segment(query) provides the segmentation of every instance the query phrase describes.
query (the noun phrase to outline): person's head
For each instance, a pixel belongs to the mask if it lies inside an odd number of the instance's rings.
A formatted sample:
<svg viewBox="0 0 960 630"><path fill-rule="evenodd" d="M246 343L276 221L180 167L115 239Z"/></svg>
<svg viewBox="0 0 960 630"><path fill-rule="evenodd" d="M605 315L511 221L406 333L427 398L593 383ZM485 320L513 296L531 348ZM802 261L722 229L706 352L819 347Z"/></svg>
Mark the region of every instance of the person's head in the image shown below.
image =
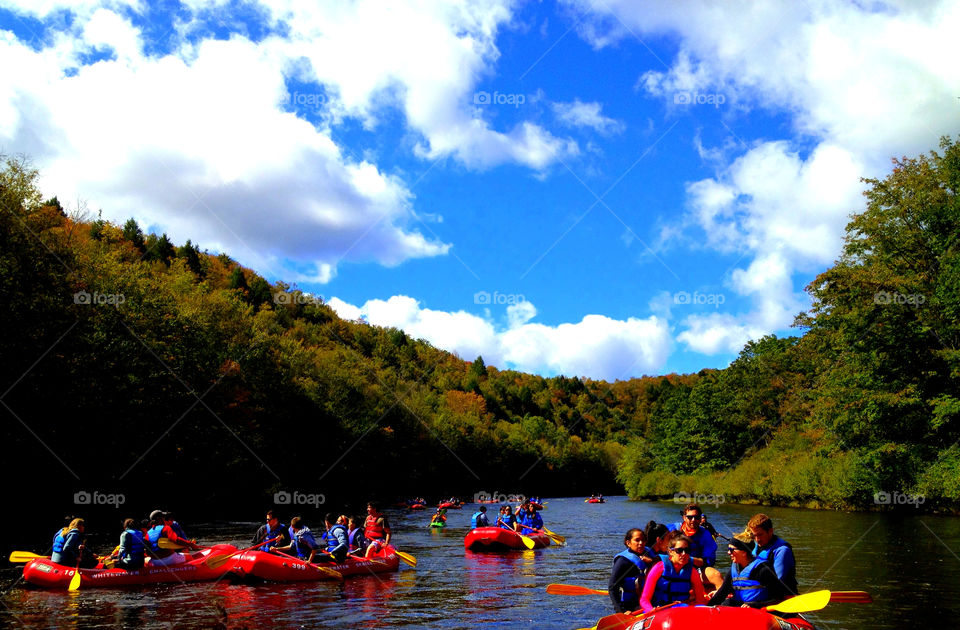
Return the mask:
<svg viewBox="0 0 960 630"><path fill-rule="evenodd" d="M728 543L727 552L733 562L742 567L750 563L753 559L752 551L753 539L741 534L730 539Z"/></svg>
<svg viewBox="0 0 960 630"><path fill-rule="evenodd" d="M646 545L646 536L643 530L636 528L632 528L626 532L624 539L624 543L627 548L634 553L638 554L642 552Z"/></svg>
<svg viewBox="0 0 960 630"><path fill-rule="evenodd" d="M296 516L291 519L290 526L294 531L297 531L303 527L302 520L301 516Z"/></svg>
<svg viewBox="0 0 960 630"><path fill-rule="evenodd" d="M488 510L487 509L485 505L481 505L479 509L480 513L484 513Z"/></svg>
<svg viewBox="0 0 960 630"><path fill-rule="evenodd" d="M265 519L267 523L272 525L276 524L279 520L272 509L266 512Z"/></svg>
<svg viewBox="0 0 960 630"><path fill-rule="evenodd" d="M134 529L136 523L133 518L126 518L123 522L123 530L130 530Z"/></svg>
<svg viewBox="0 0 960 630"><path fill-rule="evenodd" d="M684 565L690 561L691 547L691 540L685 535L681 533L672 537L668 546L670 560L676 565Z"/></svg>
<svg viewBox="0 0 960 630"><path fill-rule="evenodd" d="M155 510L151 512L149 517L151 524L157 525L162 524L163 520L163 515L164 515L163 511L159 510Z"/></svg>
<svg viewBox="0 0 960 630"><path fill-rule="evenodd" d="M68 527L68 531L73 529L77 529L77 530L82 532L85 526L84 519L80 518L74 518L70 523Z"/></svg>
<svg viewBox="0 0 960 630"><path fill-rule="evenodd" d="M149 519L142 519L140 522L140 526L141 530L147 530L149 529L151 524Z"/></svg>
<svg viewBox="0 0 960 630"><path fill-rule="evenodd" d="M324 522L328 529L332 527L333 525L337 523L337 516L331 512L325 513Z"/></svg>
<svg viewBox="0 0 960 630"><path fill-rule="evenodd" d="M698 503L689 503L684 509L682 513L684 521L684 524L695 529L699 527L702 514L702 510Z"/></svg>
<svg viewBox="0 0 960 630"><path fill-rule="evenodd" d="M172 523L174 520L174 516L172 512L164 512L162 516L162 521L166 524Z"/></svg>
<svg viewBox="0 0 960 630"><path fill-rule="evenodd" d="M770 542L773 536L773 525L771 519L766 515L762 513L758 513L748 521L747 528L751 533L758 546L763 547Z"/></svg>
<svg viewBox="0 0 960 630"><path fill-rule="evenodd" d="M355 516L350 516L348 519L348 529L353 530L357 528L362 522L362 518Z"/></svg>
<svg viewBox="0 0 960 630"><path fill-rule="evenodd" d="M379 513L379 505L375 502L369 502L367 505L368 514L375 515Z"/></svg>

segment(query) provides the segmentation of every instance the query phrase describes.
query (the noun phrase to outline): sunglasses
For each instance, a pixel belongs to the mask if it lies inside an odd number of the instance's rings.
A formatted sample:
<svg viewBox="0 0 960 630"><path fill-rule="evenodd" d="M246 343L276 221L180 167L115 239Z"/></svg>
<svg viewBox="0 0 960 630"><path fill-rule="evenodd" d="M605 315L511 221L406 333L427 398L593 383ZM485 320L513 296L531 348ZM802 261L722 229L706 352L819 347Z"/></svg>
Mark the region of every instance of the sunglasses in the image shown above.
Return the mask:
<svg viewBox="0 0 960 630"><path fill-rule="evenodd" d="M695 520L700 518L700 516L698 515L685 515L684 518L688 520Z"/></svg>
<svg viewBox="0 0 960 630"><path fill-rule="evenodd" d="M735 547L728 547L728 553L732 554L733 553L739 550Z"/></svg>
<svg viewBox="0 0 960 630"><path fill-rule="evenodd" d="M679 555L688 554L690 553L690 549L688 547L684 547L682 548L671 548L670 550L678 554Z"/></svg>

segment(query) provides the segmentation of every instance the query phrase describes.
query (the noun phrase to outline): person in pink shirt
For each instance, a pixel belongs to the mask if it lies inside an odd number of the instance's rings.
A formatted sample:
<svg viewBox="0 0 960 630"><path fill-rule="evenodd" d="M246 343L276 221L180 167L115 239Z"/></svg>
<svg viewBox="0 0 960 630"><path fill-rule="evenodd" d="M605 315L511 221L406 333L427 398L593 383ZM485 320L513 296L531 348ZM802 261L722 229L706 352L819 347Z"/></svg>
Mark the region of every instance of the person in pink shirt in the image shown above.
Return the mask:
<svg viewBox="0 0 960 630"><path fill-rule="evenodd" d="M639 604L644 612L649 612L655 608L675 602L687 602L697 604L705 604L707 600L699 573L693 566L690 555L691 541L684 535L678 533L670 539L668 550L668 558L652 565L647 574Z"/></svg>

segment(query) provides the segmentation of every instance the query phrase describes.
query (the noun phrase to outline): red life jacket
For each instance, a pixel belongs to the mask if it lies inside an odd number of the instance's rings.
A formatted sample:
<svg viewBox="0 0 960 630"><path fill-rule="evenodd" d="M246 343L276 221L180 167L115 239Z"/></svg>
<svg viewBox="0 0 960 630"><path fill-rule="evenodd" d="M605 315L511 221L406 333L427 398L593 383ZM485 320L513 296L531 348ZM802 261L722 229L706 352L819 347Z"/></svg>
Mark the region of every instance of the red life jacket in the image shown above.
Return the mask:
<svg viewBox="0 0 960 630"><path fill-rule="evenodd" d="M368 540L379 539L384 539L386 536L386 532L379 520L383 518L382 516L375 517L372 515L368 515L365 522L365 528L364 535Z"/></svg>

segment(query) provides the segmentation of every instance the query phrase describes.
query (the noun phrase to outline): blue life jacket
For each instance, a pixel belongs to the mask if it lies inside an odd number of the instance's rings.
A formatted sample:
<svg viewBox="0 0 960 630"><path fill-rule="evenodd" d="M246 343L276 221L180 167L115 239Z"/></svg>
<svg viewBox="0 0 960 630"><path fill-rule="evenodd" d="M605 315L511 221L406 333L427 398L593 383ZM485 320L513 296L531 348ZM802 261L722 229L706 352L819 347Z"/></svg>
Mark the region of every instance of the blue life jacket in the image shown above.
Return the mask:
<svg viewBox="0 0 960 630"><path fill-rule="evenodd" d="M148 541L150 548L154 551L158 551L160 550L158 542L161 537L161 534L164 527L162 524L158 524L151 527L148 531Z"/></svg>
<svg viewBox="0 0 960 630"><path fill-rule="evenodd" d="M639 580L641 585L639 590L642 590L642 585L644 581L644 574L647 565L642 558L628 549L624 549L614 557L623 557L636 565L641 574L640 576L633 576L625 578L621 588L621 602L634 602L638 601L637 588L637 581Z"/></svg>
<svg viewBox="0 0 960 630"><path fill-rule="evenodd" d="M656 585L652 603L655 607L675 602L684 602L689 598L692 585L691 579L692 573L692 562L687 562L683 568L678 572L670 561L662 561L663 571Z"/></svg>
<svg viewBox="0 0 960 630"><path fill-rule="evenodd" d="M347 530L345 526L341 524L334 524L323 536L327 543L327 551L332 552L342 545L349 545L347 538ZM338 532L342 533L343 539L342 541L338 535Z"/></svg>
<svg viewBox="0 0 960 630"><path fill-rule="evenodd" d="M172 530L177 536L186 540L187 536L180 525L177 521L172 521L171 526L170 526Z"/></svg>
<svg viewBox="0 0 960 630"><path fill-rule="evenodd" d="M124 552L120 556L121 559L130 558L136 560L143 559L145 551L145 547L141 532L139 530L125 529L124 533L129 535L127 538L128 544Z"/></svg>
<svg viewBox="0 0 960 630"><path fill-rule="evenodd" d="M507 515L499 515L499 526L505 529L512 530L514 529L513 525L516 521L516 517L511 514Z"/></svg>
<svg viewBox="0 0 960 630"><path fill-rule="evenodd" d="M795 557L793 566L786 568L783 576L776 572L776 556L775 551L782 548L787 548L792 558L793 554L791 545L779 537L775 537L768 547L761 551L755 542L753 555L758 559L768 563L786 588L792 593L798 593L798 587L796 576Z"/></svg>
<svg viewBox="0 0 960 630"><path fill-rule="evenodd" d="M764 601L769 598L769 594L766 588L759 581L750 578L751 572L765 561L759 558L755 558L752 562L742 569L735 563L732 564L731 569L732 584L734 589L734 593L733 598L736 603L748 603L756 601Z"/></svg>
<svg viewBox="0 0 960 630"><path fill-rule="evenodd" d="M293 549L298 557L302 559L308 558L312 550L317 547L316 541L308 527L302 527L300 530L294 533L293 542Z"/></svg>
<svg viewBox="0 0 960 630"><path fill-rule="evenodd" d="M65 542L65 538L63 534L63 529L59 529L56 533L53 539L52 553L59 553L63 551L63 547Z"/></svg>
<svg viewBox="0 0 960 630"><path fill-rule="evenodd" d="M471 518L471 525L472 529L489 526L489 522L485 513L485 512L477 511Z"/></svg>
<svg viewBox="0 0 960 630"><path fill-rule="evenodd" d="M279 522L278 525L275 529L271 529L270 524L265 524L265 530L266 534L264 540L269 540L284 535L286 526ZM282 543L282 539L259 547L260 550L267 552L272 548Z"/></svg>

